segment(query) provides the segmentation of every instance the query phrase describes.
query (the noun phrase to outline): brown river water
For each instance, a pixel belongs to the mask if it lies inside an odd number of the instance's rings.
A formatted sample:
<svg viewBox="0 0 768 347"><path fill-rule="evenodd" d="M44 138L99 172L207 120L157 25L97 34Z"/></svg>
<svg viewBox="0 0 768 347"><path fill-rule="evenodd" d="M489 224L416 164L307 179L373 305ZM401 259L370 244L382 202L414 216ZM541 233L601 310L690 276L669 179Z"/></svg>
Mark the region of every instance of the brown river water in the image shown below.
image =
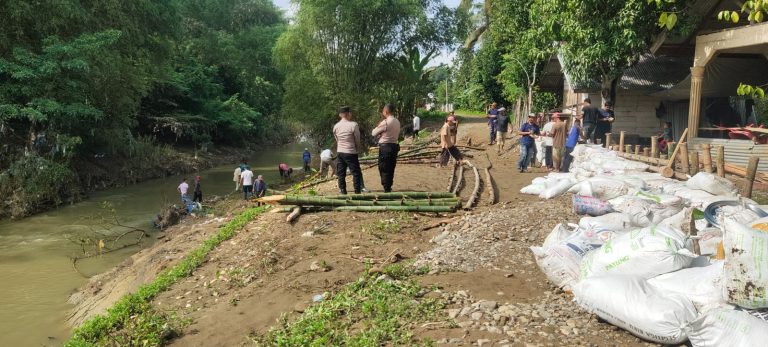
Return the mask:
<svg viewBox="0 0 768 347"><path fill-rule="evenodd" d="M83 255L80 246L70 241L68 237L89 230L89 218L103 212L102 204L107 201L113 204L121 223L152 231L151 220L163 206L180 200L176 189L182 175L140 183L132 186L107 190L92 194L88 200L13 222L5 221L0 222L0 346L58 346L65 342L72 330L65 322L71 306L67 301L68 296L88 280L73 269L70 256ZM300 173L302 145L291 144L283 146L256 151L249 163L255 175L263 174L268 185L278 181L277 165L282 161L287 163ZM231 193L234 188L232 173L237 163L200 172L204 195L223 195ZM79 261L78 268L83 274L91 276L107 270L139 250L138 246ZM145 238L144 247L150 245L154 237ZM313 160L320 156L317 150L312 150ZM191 181L195 174L187 174Z"/></svg>

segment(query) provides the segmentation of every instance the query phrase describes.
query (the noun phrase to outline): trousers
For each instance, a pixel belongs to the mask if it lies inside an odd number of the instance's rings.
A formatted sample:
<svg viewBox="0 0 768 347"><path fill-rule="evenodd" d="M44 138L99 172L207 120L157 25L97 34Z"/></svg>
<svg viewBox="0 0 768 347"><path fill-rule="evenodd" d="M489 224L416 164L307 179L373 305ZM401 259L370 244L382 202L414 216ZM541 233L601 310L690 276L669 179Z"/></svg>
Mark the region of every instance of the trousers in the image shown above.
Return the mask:
<svg viewBox="0 0 768 347"><path fill-rule="evenodd" d="M563 162L560 168L560 172L569 172L570 166L574 158L571 153L574 149L574 147L565 147L565 154L563 160Z"/></svg>
<svg viewBox="0 0 768 347"><path fill-rule="evenodd" d="M358 194L361 192L362 186L362 174L358 158L358 154L338 153L336 173L338 178L338 186L341 194L347 194L346 179L347 169L349 168L353 178L354 193Z"/></svg>
<svg viewBox="0 0 768 347"><path fill-rule="evenodd" d="M381 182L385 192L391 192L394 178L394 174L397 162L397 156L400 148L399 144L393 143L385 143L379 145L379 151L378 164Z"/></svg>
<svg viewBox="0 0 768 347"><path fill-rule="evenodd" d="M532 144L521 144L520 151L521 151L520 158L518 162L518 168L521 170L526 170L531 162L535 156L535 144L531 143Z"/></svg>

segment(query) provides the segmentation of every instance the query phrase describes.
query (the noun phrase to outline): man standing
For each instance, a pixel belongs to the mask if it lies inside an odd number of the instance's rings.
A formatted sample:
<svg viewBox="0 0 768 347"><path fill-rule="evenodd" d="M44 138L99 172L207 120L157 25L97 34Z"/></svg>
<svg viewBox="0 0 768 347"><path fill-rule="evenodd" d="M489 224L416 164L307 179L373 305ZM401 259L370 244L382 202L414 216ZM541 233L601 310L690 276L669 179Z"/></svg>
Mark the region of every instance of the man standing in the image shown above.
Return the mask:
<svg viewBox="0 0 768 347"><path fill-rule="evenodd" d="M202 203L202 192L201 185L200 180L201 182L201 176L197 175L195 179L195 183L193 201L194 202Z"/></svg>
<svg viewBox="0 0 768 347"><path fill-rule="evenodd" d="M182 203L187 204L189 200L187 195L189 186L187 182L187 178L183 178L181 183L180 184L177 188L178 192L179 192L181 197Z"/></svg>
<svg viewBox="0 0 768 347"><path fill-rule="evenodd" d="M454 111L449 112L449 117L453 117L454 120L450 127L450 133L452 138L452 142L455 146L457 143L457 138L458 130L459 118L456 116Z"/></svg>
<svg viewBox="0 0 768 347"><path fill-rule="evenodd" d="M459 150L455 147L455 143L453 143L452 137L450 131L451 125L456 122L454 116L449 116L446 120L440 131L440 144L442 151L440 155L440 166L446 166L449 160L449 156L453 157L456 161L458 165L462 165L462 160L463 158Z"/></svg>
<svg viewBox="0 0 768 347"><path fill-rule="evenodd" d="M398 139L400 130L400 122L393 116L394 108L393 104L386 104L382 110L382 115L383 119L376 128L372 131L373 138L378 138L379 150L378 166L382 184L385 193L391 192L393 183L395 169L397 161L397 156L400 148L398 143Z"/></svg>
<svg viewBox="0 0 768 347"><path fill-rule="evenodd" d="M346 183L346 176L347 168L349 168L353 178L354 192L357 194L361 193L362 185L362 174L359 163L358 153L362 151L362 143L360 137L360 132L358 123L351 121L350 107L344 106L339 109L340 122L336 123L333 129L333 133L337 144L337 163L336 174L338 178L338 186L341 194L347 194Z"/></svg>
<svg viewBox="0 0 768 347"><path fill-rule="evenodd" d="M518 162L518 168L521 173L526 172L527 169L530 162L533 158L535 154L534 153L535 145L533 135L540 135L539 128L535 123L535 115L529 113L527 123L523 124L518 134L521 135L520 158Z"/></svg>
<svg viewBox="0 0 768 347"><path fill-rule="evenodd" d="M553 143L552 132L552 128L555 123L551 120L545 124L541 130L544 149L545 159L544 159L546 166L550 171L554 169L552 158L552 149Z"/></svg>
<svg viewBox="0 0 768 347"><path fill-rule="evenodd" d="M487 112L486 118L488 119L488 124L490 132L490 140L489 145L495 144L496 138L496 129L497 120L499 112L497 108L497 103L491 103L491 108Z"/></svg>
<svg viewBox="0 0 768 347"><path fill-rule="evenodd" d="M305 173L305 174L311 171L310 170L311 155L308 149L309 148L305 148L303 154L303 162L304 166L303 169Z"/></svg>
<svg viewBox="0 0 768 347"><path fill-rule="evenodd" d="M253 190L253 172L251 171L249 166L245 166L245 167L241 173L241 184L243 188L244 195L244 199L247 200L251 197Z"/></svg>
<svg viewBox="0 0 768 347"><path fill-rule="evenodd" d="M603 106L603 108L599 110L599 115L597 123L595 130L595 140L600 139L602 146L605 147L606 143L606 134L611 132L612 124L615 119L614 112L612 108L612 104L610 102L606 102Z"/></svg>
<svg viewBox="0 0 768 347"><path fill-rule="evenodd" d="M583 126L584 136L586 140L590 143L595 143L595 131L599 117L600 117L600 111L596 107L592 106L590 98L584 98L584 106L582 107L583 117Z"/></svg>
<svg viewBox="0 0 768 347"><path fill-rule="evenodd" d="M508 131L509 122L509 118L507 114L506 109L503 107L498 110L499 112L497 118L497 139L498 145L497 154L501 154L501 150L502 151L505 144L505 139L507 135Z"/></svg>
<svg viewBox="0 0 768 347"><path fill-rule="evenodd" d="M417 113L417 115L414 116L413 121L413 138L414 140L418 138L418 134L420 130L420 118Z"/></svg>
<svg viewBox="0 0 768 347"><path fill-rule="evenodd" d="M327 168L328 172L327 173L327 177L333 177L333 160L335 159L331 150L329 149L324 149L320 154L320 166L319 175L322 176L322 174Z"/></svg>
<svg viewBox="0 0 768 347"><path fill-rule="evenodd" d="M575 147L578 143L579 138L581 131L581 116L576 115L572 125L569 131L566 143L565 155L563 161L560 172L568 172L573 159L572 153Z"/></svg>
<svg viewBox="0 0 768 347"><path fill-rule="evenodd" d="M553 141L552 152L552 159L554 171L559 172L561 167L562 160L565 153L565 149L566 141L567 130L566 123L561 120L559 112L552 115L552 119L554 123L552 127L552 137Z"/></svg>
<svg viewBox="0 0 768 347"><path fill-rule="evenodd" d="M247 162L243 159L238 167L234 170L233 181L234 183L235 181L235 191L238 191L240 188L240 176Z"/></svg>

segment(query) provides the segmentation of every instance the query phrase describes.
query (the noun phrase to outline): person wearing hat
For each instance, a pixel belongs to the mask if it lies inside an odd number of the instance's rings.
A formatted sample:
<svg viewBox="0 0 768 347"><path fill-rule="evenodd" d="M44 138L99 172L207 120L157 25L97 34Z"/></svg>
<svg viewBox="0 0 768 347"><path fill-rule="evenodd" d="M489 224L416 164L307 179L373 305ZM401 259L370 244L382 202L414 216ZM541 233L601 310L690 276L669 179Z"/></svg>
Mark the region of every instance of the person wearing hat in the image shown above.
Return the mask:
<svg viewBox="0 0 768 347"><path fill-rule="evenodd" d="M267 187L262 175L258 175L253 185L253 194L257 199L265 196L266 195ZM261 204L262 203L257 204L260 206Z"/></svg>
<svg viewBox="0 0 768 347"><path fill-rule="evenodd" d="M304 165L303 169L305 173L307 173L311 171L310 165L311 159L311 155L308 149L309 148L305 148L303 154L303 163Z"/></svg>
<svg viewBox="0 0 768 347"><path fill-rule="evenodd" d="M355 122L351 120L352 116L349 107L344 106L339 109L338 113L340 120L333 126L333 133L337 146L337 161L336 174L338 178L338 186L340 194L347 194L346 178L348 167L353 178L354 193L358 194L362 192L362 172L360 167L358 154L364 149L361 142L359 125Z"/></svg>
<svg viewBox="0 0 768 347"><path fill-rule="evenodd" d="M372 132L372 136L378 139L378 145L379 149L378 154L378 166L382 185L385 193L391 192L393 183L398 153L400 148L398 141L400 130L400 123L395 117L393 113L395 109L393 104L388 103L382 109L381 114L383 119Z"/></svg>
<svg viewBox="0 0 768 347"><path fill-rule="evenodd" d="M453 157L458 166L462 164L463 157L453 141L453 138L451 134L451 127L455 125L456 121L455 116L449 116L440 130L440 148L441 146L440 163L439 163L441 167L446 166L449 160L449 157Z"/></svg>
<svg viewBox="0 0 768 347"><path fill-rule="evenodd" d="M561 120L560 113L555 112L552 116L553 124L551 133L552 133L553 144L552 149L552 156L553 170L559 173L561 166L562 160L565 154L565 150L567 133L567 128L566 123Z"/></svg>
<svg viewBox="0 0 768 347"><path fill-rule="evenodd" d="M522 125L518 134L521 135L520 144L520 158L518 162L518 169L521 173L526 172L529 165L534 158L535 154L535 149L534 136L540 135L539 127L536 125L535 118L536 118L534 114L529 114L528 117L527 122Z"/></svg>
<svg viewBox="0 0 768 347"><path fill-rule="evenodd" d="M195 177L195 183L193 199L192 201L195 202L202 203L202 192L201 185L200 180L201 182L201 175L200 177L199 175Z"/></svg>
<svg viewBox="0 0 768 347"><path fill-rule="evenodd" d="M498 111L496 126L497 132L497 140L498 146L497 153L500 154L505 144L505 139L507 135L508 131L509 123L509 117L504 107L500 107Z"/></svg>

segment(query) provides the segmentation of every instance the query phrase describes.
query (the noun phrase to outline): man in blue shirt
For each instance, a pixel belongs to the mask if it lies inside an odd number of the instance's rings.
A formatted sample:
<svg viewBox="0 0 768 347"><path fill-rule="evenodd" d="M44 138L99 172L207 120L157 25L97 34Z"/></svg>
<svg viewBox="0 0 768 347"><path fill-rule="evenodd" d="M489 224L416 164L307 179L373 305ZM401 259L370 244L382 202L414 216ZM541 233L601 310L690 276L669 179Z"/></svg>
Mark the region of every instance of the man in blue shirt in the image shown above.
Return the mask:
<svg viewBox="0 0 768 347"><path fill-rule="evenodd" d="M304 166L303 168L305 173L306 173L310 172L311 168L310 170L311 155L307 147L304 151L303 154L303 160Z"/></svg>
<svg viewBox="0 0 768 347"><path fill-rule="evenodd" d="M486 118L488 119L488 124L490 132L490 140L489 145L494 145L496 140L497 124L499 112L497 108L497 103L491 103L491 108L487 112Z"/></svg>
<svg viewBox="0 0 768 347"><path fill-rule="evenodd" d="M560 172L569 172L569 169L574 157L571 154L578 142L580 136L581 130L581 116L575 116L572 126L568 133L566 141L565 154L562 165L561 164Z"/></svg>
<svg viewBox="0 0 768 347"><path fill-rule="evenodd" d="M527 169L530 163L534 158L535 144L533 135L540 135L539 127L535 123L535 115L529 113L527 123L523 124L518 134L521 135L520 150L521 151L520 158L518 162L518 168L521 173L526 172Z"/></svg>

